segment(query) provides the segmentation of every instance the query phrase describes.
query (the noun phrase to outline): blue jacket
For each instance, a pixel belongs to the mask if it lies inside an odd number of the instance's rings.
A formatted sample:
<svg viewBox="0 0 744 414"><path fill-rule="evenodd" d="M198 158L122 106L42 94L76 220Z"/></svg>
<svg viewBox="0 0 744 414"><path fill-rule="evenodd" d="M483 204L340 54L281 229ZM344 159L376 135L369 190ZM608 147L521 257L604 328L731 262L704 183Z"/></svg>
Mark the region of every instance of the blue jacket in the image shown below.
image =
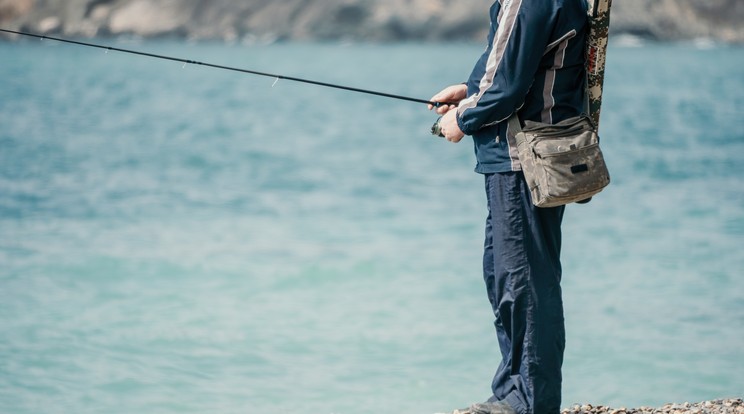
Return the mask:
<svg viewBox="0 0 744 414"><path fill-rule="evenodd" d="M507 131L507 120L516 110L522 121L527 120L555 123L581 113L584 105L585 57L585 45L588 21L586 0L497 0L490 9L491 25L487 48L474 67L467 83L468 97L459 104L457 120L462 132L473 137L477 161L476 172L489 173L520 170L513 131Z"/></svg>

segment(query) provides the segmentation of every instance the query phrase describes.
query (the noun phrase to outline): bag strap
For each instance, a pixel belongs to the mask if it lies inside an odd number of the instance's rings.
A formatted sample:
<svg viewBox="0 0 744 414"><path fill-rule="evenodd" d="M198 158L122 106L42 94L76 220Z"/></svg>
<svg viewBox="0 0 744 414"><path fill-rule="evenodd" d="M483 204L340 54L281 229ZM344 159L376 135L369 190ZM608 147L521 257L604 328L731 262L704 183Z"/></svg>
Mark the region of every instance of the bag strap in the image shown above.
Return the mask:
<svg viewBox="0 0 744 414"><path fill-rule="evenodd" d="M509 118L508 120L507 135L512 131L515 137L519 135L522 131L521 123L518 117L517 112L516 110Z"/></svg>
<svg viewBox="0 0 744 414"><path fill-rule="evenodd" d="M584 100L584 114L591 117L590 95L589 88L589 75L588 70L585 69Z"/></svg>

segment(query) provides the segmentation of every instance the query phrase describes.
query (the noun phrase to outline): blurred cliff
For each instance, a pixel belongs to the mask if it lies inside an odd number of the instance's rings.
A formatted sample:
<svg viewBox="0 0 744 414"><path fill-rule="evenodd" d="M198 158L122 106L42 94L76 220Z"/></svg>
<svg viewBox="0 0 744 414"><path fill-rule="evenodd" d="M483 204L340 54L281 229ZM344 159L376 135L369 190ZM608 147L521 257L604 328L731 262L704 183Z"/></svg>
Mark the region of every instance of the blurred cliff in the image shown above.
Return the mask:
<svg viewBox="0 0 744 414"><path fill-rule="evenodd" d="M487 11L493 0L467 0L468 8L441 0L230 0L0 0L0 24L2 28L81 37L131 35L146 37L172 36L193 39L219 39L229 41L267 41L287 39L332 39L386 41L409 40L481 40L488 28ZM707 39L744 44L744 0L616 0L613 5L612 34L628 34L658 40Z"/></svg>

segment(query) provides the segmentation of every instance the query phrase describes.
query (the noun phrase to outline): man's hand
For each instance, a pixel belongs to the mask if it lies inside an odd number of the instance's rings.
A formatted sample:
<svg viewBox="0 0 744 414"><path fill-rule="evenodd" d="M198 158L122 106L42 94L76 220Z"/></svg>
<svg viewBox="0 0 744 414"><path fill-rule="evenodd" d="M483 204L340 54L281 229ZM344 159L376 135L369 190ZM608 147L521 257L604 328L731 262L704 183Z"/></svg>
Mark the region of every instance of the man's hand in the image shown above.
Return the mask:
<svg viewBox="0 0 744 414"><path fill-rule="evenodd" d="M463 99L467 97L467 86L463 84L458 84L447 87L432 97L429 101L436 102L446 102L452 104L457 104ZM431 110L436 108L436 114L443 115L447 113L452 109L456 108L456 105L441 105L437 107L428 104L428 109Z"/></svg>
<svg viewBox="0 0 744 414"><path fill-rule="evenodd" d="M428 105L429 110L435 109L436 114L443 115L439 123L442 133L448 141L455 143L459 142L463 138L464 134L460 129L456 119L457 113L457 106L456 104L467 97L467 86L463 84L458 84L447 87L432 97L429 101L436 102L446 102L450 105L441 105L436 107L433 105Z"/></svg>
<svg viewBox="0 0 744 414"><path fill-rule="evenodd" d="M449 141L453 143L457 143L461 141L465 134L461 130L457 122L457 109L453 108L443 116L439 122L441 131L445 138Z"/></svg>

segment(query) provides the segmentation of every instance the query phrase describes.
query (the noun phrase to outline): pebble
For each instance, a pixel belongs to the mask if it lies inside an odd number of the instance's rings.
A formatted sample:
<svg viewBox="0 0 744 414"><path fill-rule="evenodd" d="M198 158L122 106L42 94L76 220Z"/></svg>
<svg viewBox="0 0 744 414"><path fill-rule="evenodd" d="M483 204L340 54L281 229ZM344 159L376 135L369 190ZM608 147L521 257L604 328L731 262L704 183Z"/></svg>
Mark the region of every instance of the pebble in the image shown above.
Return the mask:
<svg viewBox="0 0 744 414"><path fill-rule="evenodd" d="M562 410L561 414L744 414L744 401L741 398L737 399L723 399L692 403L687 402L679 404L674 404L670 403L658 408L646 407L647 406L631 409L624 407L614 408L603 406L595 406L591 404L575 404L568 408Z"/></svg>

